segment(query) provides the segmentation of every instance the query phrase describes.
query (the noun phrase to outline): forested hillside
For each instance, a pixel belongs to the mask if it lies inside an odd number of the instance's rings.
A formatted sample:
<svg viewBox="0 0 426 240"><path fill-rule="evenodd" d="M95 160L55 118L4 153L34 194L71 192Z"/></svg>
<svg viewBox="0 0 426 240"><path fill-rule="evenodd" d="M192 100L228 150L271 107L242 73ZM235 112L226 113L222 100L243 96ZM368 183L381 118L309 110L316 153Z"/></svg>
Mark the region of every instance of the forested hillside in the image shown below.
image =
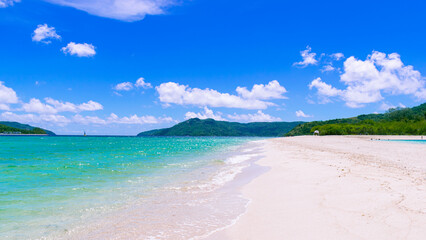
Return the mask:
<svg viewBox="0 0 426 240"><path fill-rule="evenodd" d="M317 121L300 124L284 135L289 136L307 135L312 134L315 130L319 130L321 135L357 135L361 134L376 135L426 135L426 102L416 107L410 108L397 108L389 109L385 114L375 114L361 115L356 117L343 119L337 119L325 121Z"/></svg>
<svg viewBox="0 0 426 240"><path fill-rule="evenodd" d="M0 121L0 133L15 133L19 132L22 134L41 134L54 135L56 134L52 132L41 128L35 127L25 124L23 124L16 122Z"/></svg>
<svg viewBox="0 0 426 240"><path fill-rule="evenodd" d="M193 118L175 125L174 127L149 131L138 134L138 136L251 136L270 137L281 136L292 129L297 125L303 122L265 122L243 123L220 121L209 119L202 120L197 118Z"/></svg>

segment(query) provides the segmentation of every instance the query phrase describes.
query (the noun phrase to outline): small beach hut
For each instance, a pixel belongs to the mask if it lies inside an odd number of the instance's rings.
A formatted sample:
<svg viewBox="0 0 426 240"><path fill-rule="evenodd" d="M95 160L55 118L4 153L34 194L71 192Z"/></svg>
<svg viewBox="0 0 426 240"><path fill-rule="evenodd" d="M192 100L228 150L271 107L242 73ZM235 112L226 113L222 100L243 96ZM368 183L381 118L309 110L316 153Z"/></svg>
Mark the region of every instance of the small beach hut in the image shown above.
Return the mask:
<svg viewBox="0 0 426 240"><path fill-rule="evenodd" d="M315 136L319 136L319 130L315 130L313 135Z"/></svg>

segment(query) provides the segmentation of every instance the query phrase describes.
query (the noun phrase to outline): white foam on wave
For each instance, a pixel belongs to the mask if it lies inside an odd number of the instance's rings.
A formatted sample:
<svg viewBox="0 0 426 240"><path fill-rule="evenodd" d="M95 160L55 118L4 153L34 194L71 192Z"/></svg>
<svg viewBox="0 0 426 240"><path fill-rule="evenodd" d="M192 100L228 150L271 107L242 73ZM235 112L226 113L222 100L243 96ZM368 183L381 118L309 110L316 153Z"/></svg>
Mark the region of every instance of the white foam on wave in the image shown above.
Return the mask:
<svg viewBox="0 0 426 240"><path fill-rule="evenodd" d="M244 162L250 160L252 158L259 156L258 154L246 154L244 155L239 155L230 157L224 161L226 162L224 163L231 164L236 164Z"/></svg>
<svg viewBox="0 0 426 240"><path fill-rule="evenodd" d="M192 181L197 184L191 186L179 187L167 188L171 190L185 191L192 192L190 193L210 192L214 191L223 186L227 183L231 181L239 174L243 171L243 169L250 165L247 164L243 165L231 165L222 169L206 181L199 182L197 181Z"/></svg>
<svg viewBox="0 0 426 240"><path fill-rule="evenodd" d="M247 161L255 157L260 156L257 154L247 154L243 155L239 155L230 157L225 160L226 165L222 166L219 171L214 174L208 179L201 182L197 180L191 181L190 185L182 186L177 186L169 187L166 189L172 190L183 191L195 193L204 192L210 192L215 190L234 180L237 175L241 173L244 169L251 165Z"/></svg>
<svg viewBox="0 0 426 240"><path fill-rule="evenodd" d="M222 186L227 183L233 180L238 174L242 172L243 169L249 166L247 163L246 165L244 165L234 166L227 169L225 169L221 171L212 178L211 183L216 186Z"/></svg>
<svg viewBox="0 0 426 240"><path fill-rule="evenodd" d="M259 157L259 154L245 154L243 155L238 155L230 157L225 160L226 165L221 168L219 172L214 175L206 182L200 183L193 187L193 189L210 192L215 190L221 187L235 179L238 174L242 173L243 169L251 165L246 161L248 161L255 157Z"/></svg>
<svg viewBox="0 0 426 240"><path fill-rule="evenodd" d="M251 152L255 150L255 148L245 148L247 149L243 149L242 152Z"/></svg>

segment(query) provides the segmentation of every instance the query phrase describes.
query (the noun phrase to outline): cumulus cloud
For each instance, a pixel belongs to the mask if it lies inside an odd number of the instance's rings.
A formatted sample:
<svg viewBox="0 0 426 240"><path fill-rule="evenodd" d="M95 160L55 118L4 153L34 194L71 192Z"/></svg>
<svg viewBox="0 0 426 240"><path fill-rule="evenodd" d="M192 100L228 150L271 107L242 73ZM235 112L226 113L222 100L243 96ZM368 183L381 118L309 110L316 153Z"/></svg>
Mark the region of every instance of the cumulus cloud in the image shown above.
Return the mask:
<svg viewBox="0 0 426 240"><path fill-rule="evenodd" d="M0 103L0 110L10 110L10 108L8 104L4 104Z"/></svg>
<svg viewBox="0 0 426 240"><path fill-rule="evenodd" d="M281 99L286 98L286 97L282 95L288 91L282 86L281 86L277 80L274 80L265 85L263 84L255 84L252 89L253 90L248 91L246 87L237 87L236 92L242 97L248 99L259 99L263 100L272 99Z"/></svg>
<svg viewBox="0 0 426 240"><path fill-rule="evenodd" d="M0 119L4 121L15 121L23 123L40 123L44 124L47 123L51 123L59 126L63 126L71 122L69 119L64 116L60 115L52 114L18 114L11 112L4 112L0 114Z"/></svg>
<svg viewBox="0 0 426 240"><path fill-rule="evenodd" d="M330 55L334 60L338 61L344 58L344 54L342 53L334 53Z"/></svg>
<svg viewBox="0 0 426 240"><path fill-rule="evenodd" d="M124 82L120 83L115 86L114 87L115 90L120 91L129 91L133 89L133 84L130 82Z"/></svg>
<svg viewBox="0 0 426 240"><path fill-rule="evenodd" d="M104 125L107 124L107 121L96 116L83 116L79 114L77 114L72 118L72 122L81 124L85 125L96 124Z"/></svg>
<svg viewBox="0 0 426 240"><path fill-rule="evenodd" d="M168 104L172 103L182 105L196 105L200 106L223 107L234 108L257 109L264 109L274 104L254 99L244 99L238 96L225 93L221 93L215 90L209 89L190 88L187 86L172 82L168 82L156 87L156 89L159 94L159 98L161 102Z"/></svg>
<svg viewBox="0 0 426 240"><path fill-rule="evenodd" d="M13 89L8 87L4 85L4 82L0 81L0 110L9 110L9 104L19 103L18 102L18 98L16 93Z"/></svg>
<svg viewBox="0 0 426 240"><path fill-rule="evenodd" d="M46 24L41 24L37 26L37 27L34 31L32 37L32 41L38 42L42 42L47 44L51 43L50 39L60 39L61 37L57 34L55 29L54 27L50 27Z"/></svg>
<svg viewBox="0 0 426 240"><path fill-rule="evenodd" d="M68 102L64 102L60 101L50 98L45 98L46 103L51 104L56 111L57 112L74 112L89 111L93 111L102 110L103 106L99 103L91 100L85 103L79 104L75 104Z"/></svg>
<svg viewBox="0 0 426 240"><path fill-rule="evenodd" d="M305 48L307 49L300 52L301 55L303 60L299 62L297 62L293 64L295 66L306 67L309 65L314 65L318 64L318 60L316 58L315 60L316 54L316 53L311 52L312 48L308 46Z"/></svg>
<svg viewBox="0 0 426 240"><path fill-rule="evenodd" d="M147 124L156 124L168 122L173 122L174 120L170 117L157 117L146 115L148 116L137 116L136 114L128 117L127 116L119 118L116 114L112 113L111 113L109 117L105 119L100 118L96 116L82 116L78 114L73 117L73 122L74 122L86 125L93 124L100 124L104 125L109 124L134 124L138 125Z"/></svg>
<svg viewBox="0 0 426 240"><path fill-rule="evenodd" d="M328 64L324 66L321 70L321 72L325 72L334 71L335 69L332 64Z"/></svg>
<svg viewBox="0 0 426 240"><path fill-rule="evenodd" d="M134 84L130 82L123 82L118 84L113 87L114 90L119 91L129 91L133 89L134 88L140 88L147 89L152 88L152 87L151 83L147 83L143 77L142 77L138 79L137 80Z"/></svg>
<svg viewBox="0 0 426 240"><path fill-rule="evenodd" d="M196 113L194 112L187 112L185 115L185 119L195 118L204 119L209 119L207 118L214 119L220 121L226 121L230 120L240 122L265 122L282 121L282 119L278 117L274 117L268 114L264 113L260 110L255 113L251 114L238 114L234 113L233 115L229 114L225 118L222 113L218 112L216 113L212 110L207 107L204 107L203 112Z"/></svg>
<svg viewBox="0 0 426 240"><path fill-rule="evenodd" d="M339 61L344 58L344 57L343 53L334 53L329 55L323 54L320 56L327 56L324 61L322 61L324 65L323 66L320 70L324 73L325 72L329 72L337 70L340 70L340 68L336 68L333 64L334 61Z"/></svg>
<svg viewBox="0 0 426 240"><path fill-rule="evenodd" d="M77 111L77 107L75 104L68 102L63 102L50 98L45 98L46 103L47 103L53 106L51 106L55 111L56 112L75 112ZM41 102L38 100L37 100L37 101Z"/></svg>
<svg viewBox="0 0 426 240"><path fill-rule="evenodd" d="M235 121L242 122L267 122L282 121L282 119L278 117L274 117L268 114L263 113L260 109L257 113L251 114L239 114L239 115L235 113L232 115L227 115L227 119L228 118Z"/></svg>
<svg viewBox="0 0 426 240"><path fill-rule="evenodd" d="M9 6L13 6L15 2L16 3L21 1L19 0L0 0L0 8L4 8Z"/></svg>
<svg viewBox="0 0 426 240"><path fill-rule="evenodd" d="M426 82L424 77L410 65L405 66L402 62L398 53L387 54L374 51L364 60L359 60L352 56L345 60L344 65L344 71L340 76L340 80L347 88L339 90L326 83L322 82L320 78L313 80L309 86L310 89L317 88L319 97L327 100L331 97L338 97L346 103L346 105L353 108L366 106L365 104L377 102L384 99L383 94L394 95L411 95L420 100L426 100Z"/></svg>
<svg viewBox="0 0 426 240"><path fill-rule="evenodd" d="M223 114L219 113L215 114L212 110L207 107L204 107L204 112L199 113L191 112L187 112L185 115L185 119L197 118L202 119L207 119L209 118L221 121L227 120L220 116Z"/></svg>
<svg viewBox="0 0 426 240"><path fill-rule="evenodd" d="M127 21L137 21L143 19L147 15L156 15L163 14L166 8L176 4L177 0L44 0L49 2L61 5L75 8L86 12L93 15L120 20Z"/></svg>
<svg viewBox="0 0 426 240"><path fill-rule="evenodd" d="M82 43L83 44L78 43L70 42L67 46L62 48L61 51L65 53L66 54L75 55L79 57L90 57L95 55L96 53L95 48L92 44Z"/></svg>
<svg viewBox="0 0 426 240"><path fill-rule="evenodd" d="M62 115L48 113L36 114L31 113L23 114L18 114L11 112L4 112L0 114L0 120L9 121L16 121L24 123L30 123L45 124L47 123L59 126L64 126L71 123L75 123L85 125L97 125L120 124L133 124L137 125L150 124L156 124L174 122L174 120L170 117L139 116L135 115L128 117L119 117L113 113L105 119L101 118L97 116L84 116L77 114L69 118Z"/></svg>
<svg viewBox="0 0 426 240"><path fill-rule="evenodd" d="M158 91L160 101L165 104L193 105L215 107L237 108L246 109L265 109L276 104L262 100L266 100L264 99L285 98L282 94L286 91L284 87L279 86L278 82L274 80L266 85L255 85L250 92L247 88L238 87L237 90L238 95L234 95L227 93L221 93L212 89L205 89L193 88L173 82L162 83L161 85L156 87L157 93ZM276 89L270 87L275 85Z"/></svg>
<svg viewBox="0 0 426 240"><path fill-rule="evenodd" d="M91 100L86 103L81 103L83 104L78 105L78 110L81 111L93 111L102 110L103 108L103 106L99 103L95 102Z"/></svg>
<svg viewBox="0 0 426 240"><path fill-rule="evenodd" d="M41 102L39 99L33 98L27 103L23 103L21 110L27 112L43 114L54 114L60 112L72 112L91 111L102 110L103 106L99 103L90 100L86 103L79 104L79 105L68 102L64 102L60 101L50 98L45 98L45 103Z"/></svg>
<svg viewBox="0 0 426 240"><path fill-rule="evenodd" d="M299 117L308 118L313 116L311 115L309 115L305 114L302 110L298 110L297 112L296 110L296 116Z"/></svg>
<svg viewBox="0 0 426 240"><path fill-rule="evenodd" d="M128 124L155 124L173 122L175 121L170 117L157 117L146 115L148 116L137 116L136 114L129 117L119 117L115 114L113 113L107 118L107 123Z"/></svg>
<svg viewBox="0 0 426 240"><path fill-rule="evenodd" d="M407 107L401 103L398 104L398 106L395 106L395 105L384 102L380 105L380 109L383 110L388 110L392 108L398 108L396 107L405 108Z"/></svg>
<svg viewBox="0 0 426 240"><path fill-rule="evenodd" d="M145 89L152 88L152 87L151 83L148 83L144 81L146 80L142 77L138 79L135 84L135 87L139 88L141 87Z"/></svg>
<svg viewBox="0 0 426 240"><path fill-rule="evenodd" d="M342 91L322 81L320 77L319 77L315 79L308 85L309 89L311 89L316 88L317 90L318 95L321 100L320 103L325 103L330 102L329 97L333 97L341 95Z"/></svg>
<svg viewBox="0 0 426 240"><path fill-rule="evenodd" d="M25 111L26 112L31 112L43 114L52 114L57 113L57 111L53 106L43 103L38 99L34 98L33 98L29 101L31 102L25 103L23 104L21 110Z"/></svg>

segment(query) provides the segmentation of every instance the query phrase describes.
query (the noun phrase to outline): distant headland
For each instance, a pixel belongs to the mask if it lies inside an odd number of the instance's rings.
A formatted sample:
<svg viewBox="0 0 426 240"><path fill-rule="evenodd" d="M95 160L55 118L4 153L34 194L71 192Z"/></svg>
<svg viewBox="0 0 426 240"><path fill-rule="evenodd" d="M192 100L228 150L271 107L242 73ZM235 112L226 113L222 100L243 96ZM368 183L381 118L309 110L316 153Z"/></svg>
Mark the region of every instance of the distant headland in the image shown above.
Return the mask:
<svg viewBox="0 0 426 240"><path fill-rule="evenodd" d="M54 132L40 128L31 126L26 124L22 124L17 122L1 121L0 122L0 136L11 136L28 135L41 136L39 135L53 136L57 135Z"/></svg>
<svg viewBox="0 0 426 240"><path fill-rule="evenodd" d="M244 123L221 121L217 121L213 119L206 119L202 120L198 118L193 118L177 124L170 128L158 129L139 133L138 136L242 136L265 137L277 137L282 136L298 125L305 122L260 122Z"/></svg>

